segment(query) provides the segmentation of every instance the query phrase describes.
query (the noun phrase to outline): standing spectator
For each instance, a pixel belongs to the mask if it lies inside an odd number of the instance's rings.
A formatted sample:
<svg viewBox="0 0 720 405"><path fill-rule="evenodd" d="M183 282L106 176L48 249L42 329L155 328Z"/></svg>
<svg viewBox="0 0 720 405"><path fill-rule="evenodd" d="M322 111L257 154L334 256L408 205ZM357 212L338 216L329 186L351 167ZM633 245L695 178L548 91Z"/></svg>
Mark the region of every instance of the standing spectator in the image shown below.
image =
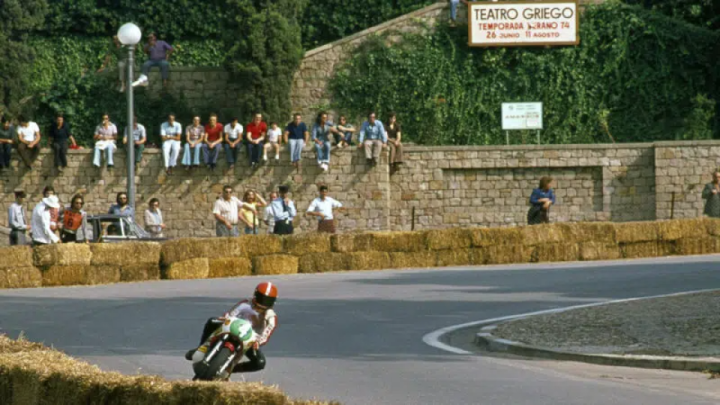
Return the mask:
<svg viewBox="0 0 720 405"><path fill-rule="evenodd" d="M313 200L306 212L306 216L314 216L318 218L318 232L322 232L334 234L336 231L336 226L333 214L333 209L337 208L340 209L344 206L340 202L328 196L328 186L322 185L319 189L319 197Z"/></svg>
<svg viewBox="0 0 720 405"><path fill-rule="evenodd" d="M71 206L62 211L62 228L60 237L63 243L79 242L83 241L87 243L89 242L87 238L87 214L82 208L84 205L84 199L81 194L77 194L71 198Z"/></svg>
<svg viewBox="0 0 720 405"><path fill-rule="evenodd" d="M278 235L293 234L294 230L293 223L294 218L297 214L294 202L288 198L289 187L285 185L279 186L279 197L272 201L270 206L272 210L275 223L274 228L274 234Z"/></svg>
<svg viewBox="0 0 720 405"><path fill-rule="evenodd" d="M312 139L315 145L317 159L318 165L324 172L328 171L330 160L330 152L331 148L330 139L330 133L340 133L334 127L332 122L327 121L328 117L327 113L323 111L318 114L317 118L312 130Z"/></svg>
<svg viewBox="0 0 720 405"><path fill-rule="evenodd" d="M238 121L238 117L233 117L230 124L227 124L224 129L225 142L224 147L226 160L231 170L234 169L235 163L238 158L238 152L242 146L243 142L243 126Z"/></svg>
<svg viewBox="0 0 720 405"><path fill-rule="evenodd" d="M457 8L460 2L462 1L462 3L466 5L468 4L466 0L449 0L450 2L450 25L454 27L456 22L457 22Z"/></svg>
<svg viewBox="0 0 720 405"><path fill-rule="evenodd" d="M371 112L368 117L368 120L363 123L360 131L358 148L360 149L364 148L367 163L376 166L379 159L381 149L386 147L387 143L387 139L384 127L382 121L376 120L376 116L375 112Z"/></svg>
<svg viewBox="0 0 720 405"><path fill-rule="evenodd" d="M12 146L14 142L13 139L16 132L14 128L11 125L10 121L4 116L0 125L0 172L6 169L10 169L10 162Z"/></svg>
<svg viewBox="0 0 720 405"><path fill-rule="evenodd" d="M144 151L145 147L144 145L147 140L147 135L145 127L137 122L137 116L135 116L133 121L133 125L132 134L134 146L134 161L135 168L137 171L138 166L142 160L142 155ZM127 144L127 140L129 131L129 128L125 128L123 140L123 144Z"/></svg>
<svg viewBox="0 0 720 405"><path fill-rule="evenodd" d="M73 147L77 146L76 142L71 132L69 124L65 120L63 114L56 114L56 122L50 126L50 130L48 131L48 135L51 140L51 144L54 154L54 160L55 166L58 172L63 172L63 169L67 167L67 161L68 141L70 141Z"/></svg>
<svg viewBox="0 0 720 405"><path fill-rule="evenodd" d="M706 200L704 208L704 214L709 217L714 218L720 218L720 169L717 169L713 174L713 181L706 184L702 192L702 198Z"/></svg>
<svg viewBox="0 0 720 405"><path fill-rule="evenodd" d="M390 153L390 164L393 170L397 169L397 167L403 163L403 146L401 142L401 129L400 125L397 121L396 114L392 111L388 117L388 122L386 134L387 144L389 145Z"/></svg>
<svg viewBox="0 0 720 405"><path fill-rule="evenodd" d="M301 157L302 151L309 138L309 133L306 125L302 120L301 115L296 113L293 118L293 121L287 125L284 136L285 138L285 143L289 145L291 158L291 162L298 170L300 167Z"/></svg>
<svg viewBox="0 0 720 405"><path fill-rule="evenodd" d="M144 48L144 52L149 56L149 60L142 65L142 73L138 80L133 83L133 88L139 85L143 86L147 86L149 83L148 75L152 67L160 67L163 83L163 88L167 87L169 76L169 60L171 55L174 51L173 47L166 42L161 40L159 42L155 33L150 33L148 37L148 42Z"/></svg>
<svg viewBox="0 0 720 405"><path fill-rule="evenodd" d="M274 232L275 221L271 205L266 205L264 212L264 222L267 227L267 234L273 234ZM273 201L278 198L277 192L271 192L269 196L269 201Z"/></svg>
<svg viewBox="0 0 720 405"><path fill-rule="evenodd" d="M267 142L264 147L264 153L263 160L266 161L268 160L267 156L267 152L271 149L275 151L275 161L279 160L280 145L282 132L279 128L276 122L273 122L270 129L268 129L267 136Z"/></svg>
<svg viewBox="0 0 720 405"><path fill-rule="evenodd" d="M102 123L96 127L94 137L95 141L93 165L99 169L101 166L101 154L104 149L106 152L107 166L108 170L112 170L114 166L113 155L116 148L115 140L118 134L117 127L110 121L109 114L105 113L102 118Z"/></svg>
<svg viewBox="0 0 720 405"><path fill-rule="evenodd" d="M160 238L164 237L163 232L166 227L163 220L162 213L159 207L160 205L158 198L152 198L149 202L149 209L145 211L144 216L145 224L145 228L152 237Z"/></svg>
<svg viewBox="0 0 720 405"><path fill-rule="evenodd" d="M549 222L549 218L550 208L556 201L552 185L553 181L552 177L546 176L540 179L539 187L533 190L530 199L531 208L529 209L528 216L528 224L531 225Z"/></svg>
<svg viewBox="0 0 720 405"><path fill-rule="evenodd" d="M200 116L194 116L192 125L186 128L186 143L184 146L184 153L183 155L182 164L186 166L186 170L189 170L194 167L199 167L200 163L200 154L205 137L205 127L200 124Z"/></svg>
<svg viewBox="0 0 720 405"><path fill-rule="evenodd" d="M59 209L60 205L56 196L52 195L45 198L38 204L33 211L31 221L31 229L32 241L34 246L61 243L60 238L50 229L50 209Z"/></svg>
<svg viewBox="0 0 720 405"><path fill-rule="evenodd" d="M128 198L127 193L123 192L119 192L116 196L116 204L112 205L111 206L107 214L122 216L123 217L127 217L130 221L134 221L135 216L135 212L132 206L130 206Z"/></svg>
<svg viewBox="0 0 720 405"><path fill-rule="evenodd" d="M35 122L27 120L23 115L18 116L19 125L17 129L17 138L18 142L17 147L18 154L28 169L32 171L32 164L37 158L40 152L40 148L39 143L41 139L40 131L38 126Z"/></svg>
<svg viewBox="0 0 720 405"><path fill-rule="evenodd" d="M172 169L176 166L181 144L182 127L180 123L176 122L174 113L170 113L166 122L161 125L161 139L163 142L162 148L165 168L167 174L172 174Z"/></svg>
<svg viewBox="0 0 720 405"><path fill-rule="evenodd" d="M218 122L216 114L212 113L209 118L209 122L205 127L205 143L202 145L204 160L207 167L214 171L217 165L217 161L222 144L223 138L223 130L224 128L222 124Z"/></svg>
<svg viewBox="0 0 720 405"><path fill-rule="evenodd" d="M112 36L112 41L110 44L103 63L97 72L100 73L104 71L112 62L113 57L117 61L117 65L119 77L119 83L118 92L125 92L126 80L126 70L127 64L125 60L126 51L124 49L117 36L118 35Z"/></svg>
<svg viewBox="0 0 720 405"><path fill-rule="evenodd" d="M337 133L334 133L335 142L339 148L353 145L352 140L352 135L356 130L354 126L348 123L346 116L342 115L339 118L339 122L336 126Z"/></svg>
<svg viewBox="0 0 720 405"><path fill-rule="evenodd" d="M24 201L26 197L26 192L19 190L15 192L15 202L10 205L8 215L9 219L10 235L10 246L19 245L23 245L27 244L26 233L29 228L26 219L24 204Z"/></svg>
<svg viewBox="0 0 720 405"><path fill-rule="evenodd" d="M239 233L237 225L239 217L239 209L243 207L250 209L255 209L250 206L248 206L232 195L233 189L230 185L226 185L223 189L222 197L217 199L212 210L216 220L216 236L220 237L227 236L239 236Z"/></svg>
<svg viewBox="0 0 720 405"><path fill-rule="evenodd" d="M259 234L259 219L257 213L259 208L266 207L267 205L266 201L258 194L253 190L247 190L243 197L243 202L247 207L251 207L252 209L244 207L241 210L239 219L245 224L244 234Z"/></svg>
<svg viewBox="0 0 720 405"><path fill-rule="evenodd" d="M246 131L247 133L246 138L249 144L248 147L251 163L251 167L256 168L260 160L260 155L263 149L263 141L267 132L267 127L266 123L262 121L262 113L256 113L252 122L246 126Z"/></svg>
<svg viewBox="0 0 720 405"><path fill-rule="evenodd" d="M58 223L59 225L60 219L59 208L50 208L50 229L55 233L59 228ZM51 196L55 196L55 191L53 186L49 185L43 189L43 199Z"/></svg>

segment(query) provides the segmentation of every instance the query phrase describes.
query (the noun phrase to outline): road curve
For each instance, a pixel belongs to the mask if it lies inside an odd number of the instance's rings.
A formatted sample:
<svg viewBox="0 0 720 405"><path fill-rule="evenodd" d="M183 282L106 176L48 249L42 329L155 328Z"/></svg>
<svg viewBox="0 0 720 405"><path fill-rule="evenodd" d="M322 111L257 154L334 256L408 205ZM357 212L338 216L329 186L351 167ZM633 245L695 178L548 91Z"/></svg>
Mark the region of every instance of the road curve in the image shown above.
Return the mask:
<svg viewBox="0 0 720 405"><path fill-rule="evenodd" d="M517 405L606 404L715 404L718 400L671 390L644 387L606 379L581 377L520 361L472 355L454 355L423 344L422 336L443 327L478 320L586 303L720 287L720 256L606 262L496 266L375 272L359 272L267 277L279 286L281 296L278 303L279 327L265 350L269 365L264 371L243 376L248 380L277 384L293 397L335 399L347 404L509 404ZM28 339L54 346L106 369L124 372L158 374L175 379L191 378L191 366L181 356L196 344L205 319L221 314L239 298L248 296L260 278L229 279L157 282L89 287L75 287L0 291L0 332L16 337L21 330Z"/></svg>

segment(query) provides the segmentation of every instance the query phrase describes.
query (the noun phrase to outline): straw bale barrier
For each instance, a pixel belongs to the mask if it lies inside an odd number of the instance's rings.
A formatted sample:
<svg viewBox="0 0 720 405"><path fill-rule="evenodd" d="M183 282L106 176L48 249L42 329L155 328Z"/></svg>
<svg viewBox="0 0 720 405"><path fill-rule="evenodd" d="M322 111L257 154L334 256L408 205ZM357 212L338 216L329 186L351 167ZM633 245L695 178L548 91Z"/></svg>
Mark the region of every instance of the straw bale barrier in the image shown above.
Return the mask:
<svg viewBox="0 0 720 405"><path fill-rule="evenodd" d="M520 245L499 245L495 246L489 246L484 250L486 254L486 264L500 264L523 263L528 263L532 261L534 249L533 248Z"/></svg>
<svg viewBox="0 0 720 405"><path fill-rule="evenodd" d="M259 256L253 258L253 273L257 275L269 275L292 274L297 274L298 272L299 262L297 257L295 256L283 254L276 254L274 255Z"/></svg>
<svg viewBox="0 0 720 405"><path fill-rule="evenodd" d="M28 246L14 246L0 249L0 256L3 260L0 260L0 269L11 269L21 267L30 267L34 266L33 253L33 249Z"/></svg>
<svg viewBox="0 0 720 405"><path fill-rule="evenodd" d="M626 223L622 223L614 224L615 229L616 241L618 243L631 243L657 241L658 239L658 226L657 222L628 222Z"/></svg>
<svg viewBox="0 0 720 405"><path fill-rule="evenodd" d="M92 252L89 244L79 243L69 243L67 244L57 244L38 246L33 249L34 257L34 265L38 267L54 266L58 265L63 266L86 266L91 264Z"/></svg>
<svg viewBox="0 0 720 405"><path fill-rule="evenodd" d="M479 265L485 264L486 256L484 250L480 249L453 249L449 250L436 251L436 261L437 265L442 267L447 266Z"/></svg>
<svg viewBox="0 0 720 405"><path fill-rule="evenodd" d="M389 254L385 252L371 252L361 252L347 253L349 270L376 270L392 268Z"/></svg>
<svg viewBox="0 0 720 405"><path fill-rule="evenodd" d="M252 263L248 258L234 257L224 257L226 258L210 259L209 262L209 271L208 278L218 278L235 277L252 275Z"/></svg>
<svg viewBox="0 0 720 405"><path fill-rule="evenodd" d="M209 274L209 260L206 258L196 258L172 263L164 271L163 278L174 280L175 279L197 279L208 278Z"/></svg>
<svg viewBox="0 0 720 405"><path fill-rule="evenodd" d="M427 249L434 251L467 249L472 246L472 233L470 229L460 228L448 228L450 229L445 229L429 231L425 232L426 236Z"/></svg>
<svg viewBox="0 0 720 405"><path fill-rule="evenodd" d="M536 246L532 254L531 262L551 262L574 261L579 260L579 250L577 244L553 243L543 244Z"/></svg>
<svg viewBox="0 0 720 405"><path fill-rule="evenodd" d="M579 250L580 260L586 261L601 260L612 260L621 258L621 254L619 246L617 244L613 244L598 242L584 242L579 244Z"/></svg>
<svg viewBox="0 0 720 405"><path fill-rule="evenodd" d="M706 235L706 227L703 219L687 219L675 221L671 220L667 221L657 221L659 240L672 241L684 238L698 238Z"/></svg>
<svg viewBox="0 0 720 405"><path fill-rule="evenodd" d="M284 237L284 251L295 256L302 256L313 253L323 253L331 251L331 238L330 234L324 233L313 232L311 233L303 234Z"/></svg>
<svg viewBox="0 0 720 405"><path fill-rule="evenodd" d="M159 280L161 276L160 266L158 262L153 264L141 264L122 266L120 268L120 282L131 282L144 281Z"/></svg>
<svg viewBox="0 0 720 405"><path fill-rule="evenodd" d="M49 286L91 285L116 283L121 280L120 269L118 266L101 266L79 265L54 265L42 269L42 286Z"/></svg>
<svg viewBox="0 0 720 405"><path fill-rule="evenodd" d="M409 231L395 232L385 231L387 232L372 232L368 234L371 238L371 250L378 252L419 252L427 249L426 236L426 232L413 232Z"/></svg>
<svg viewBox="0 0 720 405"><path fill-rule="evenodd" d="M0 289L21 288L33 288L42 286L42 273L38 268L31 266L19 267L8 269L0 269Z"/></svg>
<svg viewBox="0 0 720 405"><path fill-rule="evenodd" d="M313 253L304 255L299 258L298 271L301 273L317 273L341 271L345 271L350 269L349 258L346 254L330 252L332 253Z"/></svg>
<svg viewBox="0 0 720 405"><path fill-rule="evenodd" d="M720 236L720 219L710 218L704 218L705 224L705 228L707 232L708 235L713 236Z"/></svg>
<svg viewBox="0 0 720 405"><path fill-rule="evenodd" d="M435 267L437 264L437 253L428 251L426 252L393 252L389 253L390 263L390 268L420 268Z"/></svg>
<svg viewBox="0 0 720 405"><path fill-rule="evenodd" d="M163 265L167 265L192 259L211 257L213 251L213 247L222 242L220 238L215 239L193 238L187 238L185 239L178 239L166 241L162 244L161 255L161 260Z"/></svg>
<svg viewBox="0 0 720 405"><path fill-rule="evenodd" d="M92 253L91 264L98 266L102 265L127 266L145 264L158 264L160 260L161 246L158 242L127 242L123 243L102 243L92 244L90 248Z"/></svg>
<svg viewBox="0 0 720 405"><path fill-rule="evenodd" d="M481 228L471 229L472 247L483 247L503 245L514 245L519 246L523 244L523 237L522 228Z"/></svg>
<svg viewBox="0 0 720 405"><path fill-rule="evenodd" d="M674 246L674 253L678 255L694 255L718 253L720 252L720 240L714 237L706 236L705 237L695 238L685 238L675 241Z"/></svg>

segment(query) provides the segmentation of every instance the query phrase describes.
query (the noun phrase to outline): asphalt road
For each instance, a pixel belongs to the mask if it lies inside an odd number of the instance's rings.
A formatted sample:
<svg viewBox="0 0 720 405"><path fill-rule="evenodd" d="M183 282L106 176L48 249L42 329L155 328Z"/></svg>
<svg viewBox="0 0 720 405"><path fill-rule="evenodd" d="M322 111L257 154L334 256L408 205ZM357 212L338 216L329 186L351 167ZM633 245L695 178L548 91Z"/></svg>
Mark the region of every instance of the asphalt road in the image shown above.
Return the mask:
<svg viewBox="0 0 720 405"><path fill-rule="evenodd" d="M477 404L550 405L573 404L717 404L719 399L693 393L693 389L675 389L664 383L645 385L604 377L615 372L612 367L602 367L600 371L574 371L548 362L450 354L424 344L421 337L441 327L489 318L593 302L720 287L720 256L614 262L498 266L428 270L342 273L268 277L279 286L279 327L264 351L269 365L263 372L233 378L276 384L293 397L341 400L345 404ZM166 281L135 284L0 291L0 332L16 337L21 330L29 340L44 342L112 371L159 374L174 379L192 378L192 369L182 355L196 344L206 318L221 314L237 300L250 294L259 277L188 281ZM720 383L711 380L705 391L720 390ZM685 378L683 374L663 374L663 378Z"/></svg>

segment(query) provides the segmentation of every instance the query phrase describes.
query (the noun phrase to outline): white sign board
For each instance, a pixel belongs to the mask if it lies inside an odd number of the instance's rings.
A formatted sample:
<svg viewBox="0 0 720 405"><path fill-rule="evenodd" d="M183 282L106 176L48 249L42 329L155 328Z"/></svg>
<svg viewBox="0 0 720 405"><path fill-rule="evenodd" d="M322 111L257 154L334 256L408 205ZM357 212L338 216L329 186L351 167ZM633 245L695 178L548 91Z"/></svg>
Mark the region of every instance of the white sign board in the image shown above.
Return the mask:
<svg viewBox="0 0 720 405"><path fill-rule="evenodd" d="M485 47L498 46L537 46L560 45L579 45L579 22L577 1L548 0L537 2L512 1L502 2L469 2L468 18L469 46Z"/></svg>
<svg viewBox="0 0 720 405"><path fill-rule="evenodd" d="M527 102L523 103L502 103L502 130L538 130L543 129L543 109L542 102Z"/></svg>

